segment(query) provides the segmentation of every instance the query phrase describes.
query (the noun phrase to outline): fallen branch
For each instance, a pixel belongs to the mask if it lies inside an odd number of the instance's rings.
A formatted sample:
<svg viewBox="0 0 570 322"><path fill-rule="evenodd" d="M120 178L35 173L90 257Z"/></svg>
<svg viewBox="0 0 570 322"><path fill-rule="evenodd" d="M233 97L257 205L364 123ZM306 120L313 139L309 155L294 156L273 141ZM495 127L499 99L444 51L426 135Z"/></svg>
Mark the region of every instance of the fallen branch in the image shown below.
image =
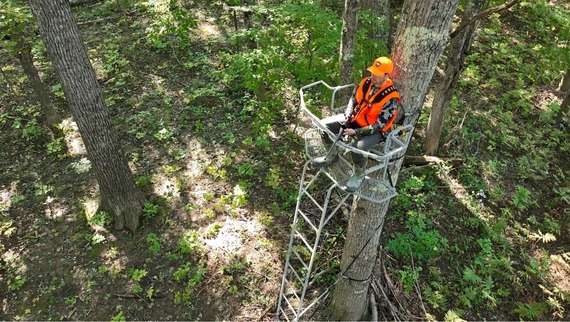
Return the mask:
<svg viewBox="0 0 570 322"><path fill-rule="evenodd" d="M423 155L425 156L405 156L404 161L404 165L410 165L421 166L431 164L440 164L446 162L451 163L455 167L461 165L464 161L461 159L451 158L447 158L443 159L435 156L429 156Z"/></svg>
<svg viewBox="0 0 570 322"><path fill-rule="evenodd" d="M95 23L103 22L104 21L118 18L120 16L115 16L117 15L113 16L105 17L93 20L86 21L77 23L78 26L82 26L90 24Z"/></svg>
<svg viewBox="0 0 570 322"><path fill-rule="evenodd" d="M70 6L73 7L96 2L102 2L102 0L70 0Z"/></svg>

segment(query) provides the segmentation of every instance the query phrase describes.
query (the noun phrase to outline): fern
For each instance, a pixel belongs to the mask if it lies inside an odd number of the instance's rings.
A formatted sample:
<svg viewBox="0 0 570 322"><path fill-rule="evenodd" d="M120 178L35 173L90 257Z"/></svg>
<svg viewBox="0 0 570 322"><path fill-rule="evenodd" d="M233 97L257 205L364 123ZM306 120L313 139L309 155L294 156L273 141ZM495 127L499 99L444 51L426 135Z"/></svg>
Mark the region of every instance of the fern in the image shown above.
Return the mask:
<svg viewBox="0 0 570 322"><path fill-rule="evenodd" d="M517 302L517 307L514 312L519 314L520 319L536 319L540 317L548 312L548 307L545 303L539 302L535 302L525 303Z"/></svg>
<svg viewBox="0 0 570 322"><path fill-rule="evenodd" d="M547 233L543 234L539 229L538 233L533 233L529 235L529 238L532 240L538 240L544 242L542 243L546 243L556 241L556 237L552 234L551 233Z"/></svg>
<svg viewBox="0 0 570 322"><path fill-rule="evenodd" d="M453 322L462 322L467 321L460 317L460 312L457 312L452 310L448 310L446 314L445 313L444 321Z"/></svg>
<svg viewBox="0 0 570 322"><path fill-rule="evenodd" d="M466 268L463 273L463 280L474 284L478 284L482 282L482 281L481 277L478 276L473 268Z"/></svg>

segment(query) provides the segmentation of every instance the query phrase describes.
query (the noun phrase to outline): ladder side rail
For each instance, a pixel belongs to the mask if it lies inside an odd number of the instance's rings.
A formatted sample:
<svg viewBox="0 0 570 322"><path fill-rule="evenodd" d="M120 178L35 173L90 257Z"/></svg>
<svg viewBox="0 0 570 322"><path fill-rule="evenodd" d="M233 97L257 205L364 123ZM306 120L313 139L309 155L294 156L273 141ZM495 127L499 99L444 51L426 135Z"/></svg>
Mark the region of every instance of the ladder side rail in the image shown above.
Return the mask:
<svg viewBox="0 0 570 322"><path fill-rule="evenodd" d="M287 276L287 270L288 270L291 253L291 251L293 248L294 234L296 229L298 213L300 208L302 194L300 192L297 197L297 202L292 225L291 226L291 233L288 248L288 254L287 252L285 263L281 287L278 303L277 314L277 318L281 307L281 302L284 296L284 292L285 284ZM302 191L303 187L304 178L306 177L307 170L309 166L310 162L308 160L304 165L300 182L299 187L299 191Z"/></svg>
<svg viewBox="0 0 570 322"><path fill-rule="evenodd" d="M334 184L328 189L327 193L321 214L321 217L319 221L319 228L315 237L314 248L305 277L305 281L301 295L301 298L299 304L299 309L296 316L300 316L301 310L303 306L303 302L305 298L307 288L311 277L312 269L314 265L316 255L316 251L320 242L321 234L324 226L324 222L326 217L326 213L332 192L336 188L336 184Z"/></svg>
<svg viewBox="0 0 570 322"><path fill-rule="evenodd" d="M296 321L298 319L297 310L289 300L286 296L285 299L284 297L285 301L289 309L293 314L295 318L294 321ZM288 320L289 322L289 319Z"/></svg>

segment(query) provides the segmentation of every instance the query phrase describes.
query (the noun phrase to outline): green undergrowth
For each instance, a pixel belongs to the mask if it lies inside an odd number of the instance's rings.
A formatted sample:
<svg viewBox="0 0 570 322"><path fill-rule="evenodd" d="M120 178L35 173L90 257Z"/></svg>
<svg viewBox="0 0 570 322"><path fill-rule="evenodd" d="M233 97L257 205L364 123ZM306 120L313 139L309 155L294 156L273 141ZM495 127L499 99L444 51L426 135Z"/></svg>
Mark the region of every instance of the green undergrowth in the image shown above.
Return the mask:
<svg viewBox="0 0 570 322"><path fill-rule="evenodd" d="M561 123L556 117L560 103L553 100L551 95L570 62L570 55L566 48L568 43L570 14L548 4L540 2L523 2L505 17L494 15L483 25L469 55L446 121L450 135L441 150L442 154L462 158L461 166L442 165L426 169L410 170L402 173L398 187L399 195L391 204L385 247L398 261L393 272L406 292L416 292L415 284L419 286L424 303L428 304L427 315L435 319L518 319L527 320L567 318L570 305L570 290L564 280L569 275L570 251L568 241L570 209L567 160L570 153L567 119ZM559 279L552 274L562 268L566 277Z"/></svg>
<svg viewBox="0 0 570 322"><path fill-rule="evenodd" d="M140 1L120 0L74 8L93 65L119 137L139 187L147 196L138 233L115 232L110 214L93 210L97 189L89 160L67 150L79 135L69 119L65 125L66 140L51 140L39 123L40 107L29 103L31 92L15 58L2 55L2 73L11 81L0 94L2 139L2 191L0 207L0 278L6 303L3 317L14 320L51 319L149 320L164 319L204 320L264 319L276 301L282 264L305 156L298 120L298 89L319 79L335 86L338 61L338 35L342 26L337 11L321 11L317 2L293 1L253 6L250 16L235 15L219 1ZM464 163L407 170L400 175L397 198L392 201L383 236L383 246L394 260L388 272L410 297L419 289L429 317L439 320L454 318L512 320L565 319L569 309L569 290L551 273L555 267L568 275L570 206L568 125L556 120L557 102L547 101L568 63L568 14L542 1L523 2L504 17L495 15L485 22L468 58L448 118L441 156L461 158ZM355 75L377 55L388 53L384 44L364 41L374 18L362 12L355 59ZM58 110L68 119L63 95L41 43L36 40L32 51ZM336 257L330 262L336 271L343 232L341 228L326 240L327 253L321 255L319 264L327 264L327 256ZM320 277L319 286L335 282L331 273ZM242 6L242 1L226 1L227 5ZM428 115L425 111L418 126L423 127Z"/></svg>

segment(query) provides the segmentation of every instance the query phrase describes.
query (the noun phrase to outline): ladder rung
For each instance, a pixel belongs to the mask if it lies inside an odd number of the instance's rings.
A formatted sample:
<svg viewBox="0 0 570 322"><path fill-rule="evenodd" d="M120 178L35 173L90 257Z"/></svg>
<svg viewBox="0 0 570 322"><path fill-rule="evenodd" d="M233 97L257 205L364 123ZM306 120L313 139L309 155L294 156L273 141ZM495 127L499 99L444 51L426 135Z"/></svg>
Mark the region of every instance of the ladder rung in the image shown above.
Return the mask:
<svg viewBox="0 0 570 322"><path fill-rule="evenodd" d="M307 270L308 268L308 266L306 264L295 249L292 249L293 253L295 254L297 258L303 265Z"/></svg>
<svg viewBox="0 0 570 322"><path fill-rule="evenodd" d="M308 243L304 236L302 235L297 231L295 234L295 236L299 237L304 243L305 245L310 251L312 255L314 254L314 250L312 246Z"/></svg>
<svg viewBox="0 0 570 322"><path fill-rule="evenodd" d="M323 209L323 208L315 198L304 188L303 187L303 191L305 195L307 195L313 204L318 207L318 208L322 213Z"/></svg>
<svg viewBox="0 0 570 322"><path fill-rule="evenodd" d="M297 314L296 313L298 308L295 308L292 303L291 303L287 297L283 297L283 298L287 304L288 308L293 312L296 317Z"/></svg>
<svg viewBox="0 0 570 322"><path fill-rule="evenodd" d="M281 313L280 316L281 316L285 317L286 321L290 322L288 321L290 321L288 317L287 316L286 312L282 309L284 308L281 308L279 309ZM276 319L279 320L279 317Z"/></svg>
<svg viewBox="0 0 570 322"><path fill-rule="evenodd" d="M315 232L319 231L318 230L318 229L312 222L305 214L305 213L300 210L299 209L299 214L301 214L301 215L306 222L308 222Z"/></svg>
<svg viewBox="0 0 570 322"><path fill-rule="evenodd" d="M294 269L290 263L288 263L288 268L292 271L299 282L299 283L303 284L304 281L303 280L298 274L295 269ZM285 281L289 282L288 280Z"/></svg>
<svg viewBox="0 0 570 322"><path fill-rule="evenodd" d="M284 294L284 297L291 296L289 295L294 295L298 302L299 301L300 301L299 295L297 294L299 291L294 289L296 288L288 281L287 282L290 288L290 290L289 292Z"/></svg>

